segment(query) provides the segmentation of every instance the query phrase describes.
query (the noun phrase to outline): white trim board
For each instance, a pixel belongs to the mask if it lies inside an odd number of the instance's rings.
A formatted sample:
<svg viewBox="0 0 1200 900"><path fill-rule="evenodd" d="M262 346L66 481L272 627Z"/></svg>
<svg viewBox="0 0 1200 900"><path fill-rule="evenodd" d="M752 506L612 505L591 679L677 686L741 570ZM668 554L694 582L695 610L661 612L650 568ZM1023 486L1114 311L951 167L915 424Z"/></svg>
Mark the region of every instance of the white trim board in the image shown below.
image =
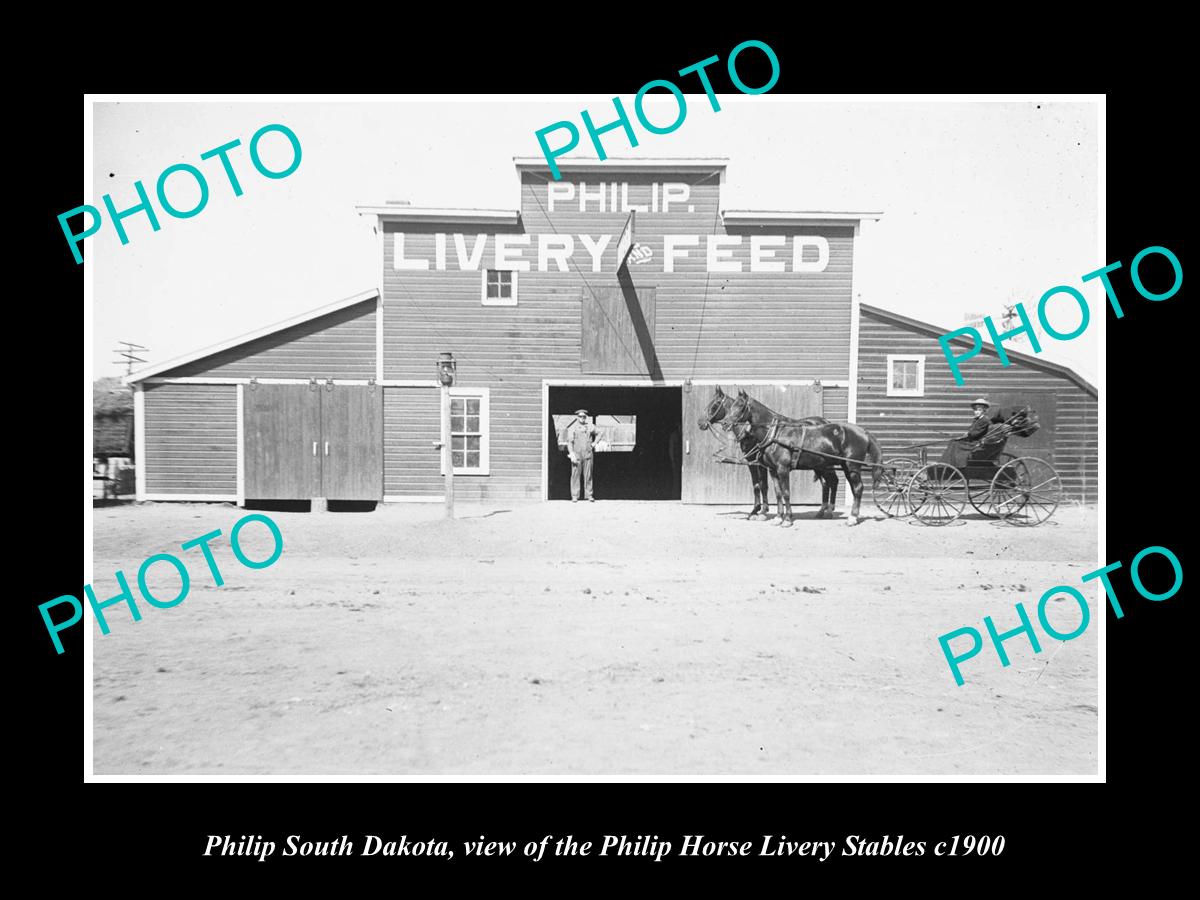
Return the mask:
<svg viewBox="0 0 1200 900"><path fill-rule="evenodd" d="M391 222L438 223L452 224L456 223L499 224L518 224L520 217L520 210L415 207L398 205L356 205L355 208L359 215L372 215L383 221Z"/></svg>
<svg viewBox="0 0 1200 900"><path fill-rule="evenodd" d="M441 495L417 495L413 496L393 495L384 495L381 502L390 503L443 503L445 498Z"/></svg>
<svg viewBox="0 0 1200 900"><path fill-rule="evenodd" d="M175 384L214 385L247 385L251 383L281 385L310 385L314 380L299 378L227 378L199 376L195 377L148 377L138 385ZM436 388L440 386L436 380L408 379L376 380L376 386L385 387L427 387ZM331 381L335 385L346 385L367 386L371 384L370 380L357 379L317 378L314 382L319 386L324 385Z"/></svg>
<svg viewBox="0 0 1200 900"><path fill-rule="evenodd" d="M234 495L186 494L147 494L138 498L138 500L153 501L233 502L238 502L238 497Z"/></svg>
<svg viewBox="0 0 1200 900"><path fill-rule="evenodd" d="M549 382L543 379L541 390L541 437L542 441L541 460L541 500L544 502L548 500L548 485L549 453L546 446L548 441L549 405Z"/></svg>
<svg viewBox="0 0 1200 900"><path fill-rule="evenodd" d="M601 160L597 157L575 157L559 158L554 162L561 172L619 169L641 172L666 174L688 172L706 172L725 169L730 162L729 158L647 158L611 157ZM518 172L527 170L538 171L549 171L549 164L544 157L513 157L513 163Z"/></svg>
<svg viewBox="0 0 1200 900"><path fill-rule="evenodd" d="M237 503L239 507L244 507L245 503L245 445L244 422L244 385L239 384L236 389L237 431L236 461L237 465Z"/></svg>
<svg viewBox="0 0 1200 900"><path fill-rule="evenodd" d="M851 321L848 365L849 365L847 421L855 424L857 420L858 385L859 377L860 323L860 299L857 289L855 273L857 267L852 257L851 266ZM858 250L859 242L855 241L852 246L852 254Z"/></svg>
<svg viewBox="0 0 1200 900"><path fill-rule="evenodd" d="M378 288L371 289L297 315L286 320L269 325L228 340L166 361L125 377L122 383L131 384L143 381L151 376L270 335L317 318L366 301L378 295Z"/></svg>
<svg viewBox="0 0 1200 900"><path fill-rule="evenodd" d="M376 361L376 382L382 382L384 374L384 355L383 351L384 337L384 307L381 290L377 299L375 336L376 346L375 351Z"/></svg>
<svg viewBox="0 0 1200 900"><path fill-rule="evenodd" d="M744 210L726 210L721 213L723 222L731 224L783 225L800 223L818 225L842 225L861 222L863 220L877 221L883 216L883 212L831 211L766 211Z"/></svg>
<svg viewBox="0 0 1200 900"><path fill-rule="evenodd" d="M147 475L146 466L145 405L145 394L141 384L134 384L133 389L134 396L135 480L135 498L139 501L147 499L146 490Z"/></svg>
<svg viewBox="0 0 1200 900"><path fill-rule="evenodd" d="M822 387L850 387L850 381L841 379L832 380L810 379L742 379L732 377L728 378L707 378L690 380L693 386L725 386L729 385L744 386L812 386L819 382ZM587 379L542 379L543 386L566 387L638 387L642 388L681 387L685 386L685 380L679 379L655 381L616 379L607 380Z"/></svg>

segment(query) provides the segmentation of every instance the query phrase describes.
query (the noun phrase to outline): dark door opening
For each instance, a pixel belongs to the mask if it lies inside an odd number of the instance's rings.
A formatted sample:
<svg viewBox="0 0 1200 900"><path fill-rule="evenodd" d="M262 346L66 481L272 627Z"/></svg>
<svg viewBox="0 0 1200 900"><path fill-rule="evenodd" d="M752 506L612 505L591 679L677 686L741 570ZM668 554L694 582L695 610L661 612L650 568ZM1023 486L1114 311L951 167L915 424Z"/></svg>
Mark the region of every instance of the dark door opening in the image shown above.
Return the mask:
<svg viewBox="0 0 1200 900"><path fill-rule="evenodd" d="M677 387L549 387L549 418L547 423L548 499L565 500L570 498L570 462L563 446L559 444L562 428L577 409L584 408L601 429L603 442L594 456L593 477L595 495L598 500L679 500L681 496L682 443L681 436L681 389Z"/></svg>

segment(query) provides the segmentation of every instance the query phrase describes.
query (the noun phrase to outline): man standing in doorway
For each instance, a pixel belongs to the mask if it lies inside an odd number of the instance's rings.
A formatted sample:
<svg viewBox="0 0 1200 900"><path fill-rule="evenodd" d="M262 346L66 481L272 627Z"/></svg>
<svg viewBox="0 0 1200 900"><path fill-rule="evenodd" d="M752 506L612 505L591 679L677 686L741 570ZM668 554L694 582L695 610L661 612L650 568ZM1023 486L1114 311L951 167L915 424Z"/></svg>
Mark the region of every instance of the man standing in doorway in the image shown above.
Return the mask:
<svg viewBox="0 0 1200 900"><path fill-rule="evenodd" d="M577 502L580 498L580 485L582 476L585 498L591 502L595 501L593 494L593 438L598 430L594 424L588 421L588 413L586 409L578 409L575 418L565 430L566 449L572 465L571 476L571 492L572 502Z"/></svg>

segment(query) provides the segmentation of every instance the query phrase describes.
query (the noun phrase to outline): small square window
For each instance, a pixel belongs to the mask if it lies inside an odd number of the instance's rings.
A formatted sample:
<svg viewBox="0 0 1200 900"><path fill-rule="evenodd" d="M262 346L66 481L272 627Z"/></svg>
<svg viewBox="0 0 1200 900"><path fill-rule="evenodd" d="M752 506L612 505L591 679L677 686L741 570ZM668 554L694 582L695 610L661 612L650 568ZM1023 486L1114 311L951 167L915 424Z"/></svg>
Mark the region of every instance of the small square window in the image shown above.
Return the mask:
<svg viewBox="0 0 1200 900"><path fill-rule="evenodd" d="M924 355L887 355L887 396L924 396L924 369L925 359Z"/></svg>
<svg viewBox="0 0 1200 900"><path fill-rule="evenodd" d="M917 389L918 367L917 361L912 360L902 360L896 362L893 367L893 375L892 388L902 390L913 390Z"/></svg>
<svg viewBox="0 0 1200 900"><path fill-rule="evenodd" d="M512 306L517 305L517 272L509 270L486 269L483 273L481 299L482 305L505 305Z"/></svg>

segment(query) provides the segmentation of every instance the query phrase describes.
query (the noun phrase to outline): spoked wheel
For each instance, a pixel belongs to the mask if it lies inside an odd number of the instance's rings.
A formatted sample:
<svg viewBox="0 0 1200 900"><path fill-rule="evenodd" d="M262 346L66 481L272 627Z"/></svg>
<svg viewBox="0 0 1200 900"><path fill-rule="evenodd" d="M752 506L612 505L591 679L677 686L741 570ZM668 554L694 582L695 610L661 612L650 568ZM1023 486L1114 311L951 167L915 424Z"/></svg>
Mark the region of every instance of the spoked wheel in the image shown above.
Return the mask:
<svg viewBox="0 0 1200 900"><path fill-rule="evenodd" d="M977 512L989 518L1002 518L1003 516L998 513L991 492L992 484L988 482L979 489L973 489L968 491L968 499ZM1017 458L1014 454L1004 452L997 455L995 463L998 468Z"/></svg>
<svg viewBox="0 0 1200 900"><path fill-rule="evenodd" d="M887 516L901 518L911 514L912 510L908 503L907 492L912 475L917 467L916 461L909 459L894 459L882 463L880 477L873 480L873 498L877 507Z"/></svg>
<svg viewBox="0 0 1200 900"><path fill-rule="evenodd" d="M968 501L968 487L967 480L958 468L944 463L931 463L918 470L911 480L907 493L907 499L913 515L924 524L940 526L953 522L961 515Z"/></svg>
<svg viewBox="0 0 1200 900"><path fill-rule="evenodd" d="M989 501L995 515L1014 525L1027 526L1040 525L1052 516L1061 500L1062 488L1061 479L1054 468L1043 460L1031 457L1021 457L1008 462L996 474L992 482Z"/></svg>

